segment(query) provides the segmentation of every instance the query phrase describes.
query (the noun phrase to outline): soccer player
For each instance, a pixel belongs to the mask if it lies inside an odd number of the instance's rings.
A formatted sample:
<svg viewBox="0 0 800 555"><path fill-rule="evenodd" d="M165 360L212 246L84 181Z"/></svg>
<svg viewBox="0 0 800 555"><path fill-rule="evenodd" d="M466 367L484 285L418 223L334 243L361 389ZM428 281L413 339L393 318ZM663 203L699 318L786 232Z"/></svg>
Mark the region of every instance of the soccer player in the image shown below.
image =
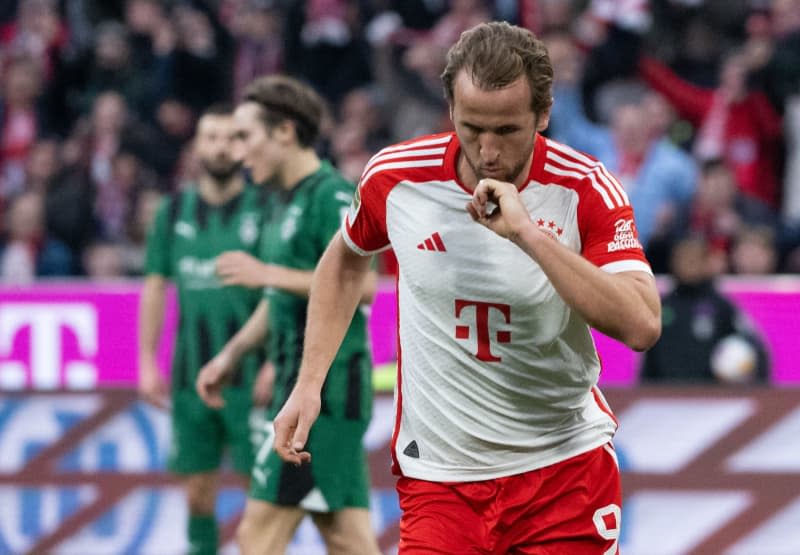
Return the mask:
<svg viewBox="0 0 800 555"><path fill-rule="evenodd" d="M352 313L371 254L393 246L398 259L399 351L396 415L391 451L401 509L400 554L501 553L616 554L621 500L619 471L611 442L617 423L596 386L601 366L589 331L591 326L639 351L653 345L660 333L660 303L654 279L638 240L632 211L624 190L597 160L539 135L547 127L551 103L552 68L545 46L527 30L497 21L467 30L448 53L443 79L455 132L423 137L383 149L367 164L346 222L323 256L313 279L304 354L297 383L275 422L275 447L286 462L300 464L316 460L317 453L306 447L309 431L313 435L327 370Z"/></svg>
<svg viewBox="0 0 800 555"><path fill-rule="evenodd" d="M217 474L225 446L229 447L233 468L246 480L255 456L247 423L252 404L253 386L260 360L254 355L241 360L223 393L227 403L223 410L209 409L199 398L193 386L197 374L202 366L250 316L259 299L258 293L239 286L224 286L215 274L215 258L225 250L238 249L254 252L258 247L264 209L260 191L246 185L241 170L241 162L235 154L233 117L230 109L215 107L208 110L199 118L193 147L202 171L195 186L165 199L158 211L147 238L146 273L140 308L139 359L139 389L144 398L157 405L166 406L167 386L158 367L157 351L164 315L166 288L169 280L176 284L180 317L171 374L172 440L168 468L184 478L189 508L188 535L192 554L213 554L217 552L218 534L214 513L217 485Z"/></svg>
<svg viewBox="0 0 800 555"><path fill-rule="evenodd" d="M224 282L265 288L264 298L250 320L205 367L197 378L197 392L212 406L221 406L220 389L241 354L260 345L268 331L269 356L276 369L270 416L281 407L295 381L303 348L308 295L314 268L347 212L354 188L326 161L321 161L313 148L323 114L323 101L312 89L293 79L277 75L257 79L246 89L244 100L236 109L237 133L244 146L245 163L255 181L269 181L280 189L278 205L264 232L261 260L237 251L219 258L217 270ZM318 425L309 438L309 448L317 454L314 464L297 466L283 462L272 448L271 434L258 451L252 474L250 494L237 535L243 554L284 553L304 515L310 514L331 554L379 554L368 511L369 482L366 456L362 441L370 419L372 407L371 362L367 344L365 315L359 311L342 332L344 340L334 357L322 399L323 406ZM374 292L374 274L370 275L358 296L368 300Z"/></svg>

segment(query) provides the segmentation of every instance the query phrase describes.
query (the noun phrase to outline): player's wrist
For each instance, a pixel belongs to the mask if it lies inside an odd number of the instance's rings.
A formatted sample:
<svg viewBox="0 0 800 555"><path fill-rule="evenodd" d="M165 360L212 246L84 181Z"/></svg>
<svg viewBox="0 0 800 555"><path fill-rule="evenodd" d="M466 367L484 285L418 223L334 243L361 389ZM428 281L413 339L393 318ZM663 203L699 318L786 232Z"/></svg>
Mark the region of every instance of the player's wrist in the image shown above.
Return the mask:
<svg viewBox="0 0 800 555"><path fill-rule="evenodd" d="M325 373L319 373L311 371L301 366L295 388L305 394L320 394L325 380Z"/></svg>
<svg viewBox="0 0 800 555"><path fill-rule="evenodd" d="M511 226L509 235L509 239L518 246L522 247L538 239L539 231L530 219L523 219Z"/></svg>

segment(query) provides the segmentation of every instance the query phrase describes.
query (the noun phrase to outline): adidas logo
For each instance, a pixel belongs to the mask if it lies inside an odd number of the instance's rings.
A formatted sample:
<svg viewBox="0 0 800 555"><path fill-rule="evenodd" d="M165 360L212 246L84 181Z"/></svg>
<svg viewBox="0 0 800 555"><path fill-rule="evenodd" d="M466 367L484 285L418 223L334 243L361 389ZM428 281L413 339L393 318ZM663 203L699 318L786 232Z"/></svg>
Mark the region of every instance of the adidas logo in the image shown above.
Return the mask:
<svg viewBox="0 0 800 555"><path fill-rule="evenodd" d="M438 232L435 232L421 243L417 245L417 249L421 250L442 252L446 252L446 248Z"/></svg>

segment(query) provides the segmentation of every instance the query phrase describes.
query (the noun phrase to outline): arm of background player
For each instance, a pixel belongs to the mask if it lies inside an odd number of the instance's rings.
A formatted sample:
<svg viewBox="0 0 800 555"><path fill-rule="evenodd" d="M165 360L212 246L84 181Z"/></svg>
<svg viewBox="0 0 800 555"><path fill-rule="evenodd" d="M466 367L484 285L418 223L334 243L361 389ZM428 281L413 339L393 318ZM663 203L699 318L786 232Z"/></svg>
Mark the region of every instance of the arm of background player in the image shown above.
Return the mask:
<svg viewBox="0 0 800 555"><path fill-rule="evenodd" d="M167 281L162 275L150 274L145 279L140 299L139 314L139 330L138 365L139 369L138 384L139 391L143 398L154 405L165 408L167 403L167 386L159 368L157 358L157 351L163 323Z"/></svg>
<svg viewBox="0 0 800 555"><path fill-rule="evenodd" d="M258 259L242 251L229 251L219 256L216 263L217 271L224 285L239 285L252 288L264 288L269 287L283 290L301 297L308 297L311 287L313 275L313 271L295 269L277 265L263 263ZM377 274L373 272L365 284L361 299L361 303L370 304L374 297L377 285Z"/></svg>
<svg viewBox="0 0 800 555"><path fill-rule="evenodd" d="M311 426L319 414L321 389L331 364L344 337L364 290L364 284L370 272L371 257L359 256L347 246L338 232L321 258L314 275L309 304L303 357L296 385L274 422L275 430L275 449L283 460L297 464L310 461L310 454L303 451Z"/></svg>
<svg viewBox="0 0 800 555"><path fill-rule="evenodd" d="M659 337L661 328L660 300L654 277L644 272L634 271L611 274L600 269L582 256L543 234L531 220L514 185L490 179L480 180L468 209L473 218L498 234L511 240L540 265L558 293L569 306L580 313L590 326L640 352L652 346ZM486 206L490 199L500 208L488 215Z"/></svg>
<svg viewBox="0 0 800 555"><path fill-rule="evenodd" d="M195 384L198 394L205 403L214 408L220 408L225 404L220 393L231 371L235 368L241 357L251 350L263 345L268 331L268 314L269 306L266 299L262 299L243 327L228 341L220 352L211 360L206 363L200 371Z"/></svg>

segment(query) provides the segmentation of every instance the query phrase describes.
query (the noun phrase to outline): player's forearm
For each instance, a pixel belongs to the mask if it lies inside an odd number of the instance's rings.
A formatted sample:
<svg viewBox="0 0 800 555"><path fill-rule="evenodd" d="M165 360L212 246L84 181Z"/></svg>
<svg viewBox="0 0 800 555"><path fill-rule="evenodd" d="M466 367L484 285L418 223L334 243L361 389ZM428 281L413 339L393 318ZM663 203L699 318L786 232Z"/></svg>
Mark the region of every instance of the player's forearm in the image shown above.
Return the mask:
<svg viewBox="0 0 800 555"><path fill-rule="evenodd" d="M298 386L314 388L320 390L333 360L350 324L354 313L363 295L365 282L370 272L370 259L354 253L348 248L338 233L332 241L320 261L314 274L309 303L303 357L298 379Z"/></svg>
<svg viewBox="0 0 800 555"><path fill-rule="evenodd" d="M148 364L142 363L152 361L156 356L159 341L163 324L166 292L166 281L163 277L155 275L149 275L145 279L140 298L139 315L139 347L138 351L140 363L139 368L149 368Z"/></svg>
<svg viewBox="0 0 800 555"><path fill-rule="evenodd" d="M268 272L269 279L264 286L280 289L299 296L308 297L312 285L313 271L302 270L273 265L270 265Z"/></svg>
<svg viewBox="0 0 800 555"><path fill-rule="evenodd" d="M262 345L266 338L268 327L268 304L266 300L262 299L243 327L231 338L225 346L220 354L231 358L234 362L250 351Z"/></svg>
<svg viewBox="0 0 800 555"><path fill-rule="evenodd" d="M579 255L543 234L532 224L524 226L512 240L539 264L563 300L573 309L579 312L590 325L599 331L624 343L635 350L644 350L652 346L660 334L660 301L654 279L642 272L627 272L612 274L603 271Z"/></svg>

